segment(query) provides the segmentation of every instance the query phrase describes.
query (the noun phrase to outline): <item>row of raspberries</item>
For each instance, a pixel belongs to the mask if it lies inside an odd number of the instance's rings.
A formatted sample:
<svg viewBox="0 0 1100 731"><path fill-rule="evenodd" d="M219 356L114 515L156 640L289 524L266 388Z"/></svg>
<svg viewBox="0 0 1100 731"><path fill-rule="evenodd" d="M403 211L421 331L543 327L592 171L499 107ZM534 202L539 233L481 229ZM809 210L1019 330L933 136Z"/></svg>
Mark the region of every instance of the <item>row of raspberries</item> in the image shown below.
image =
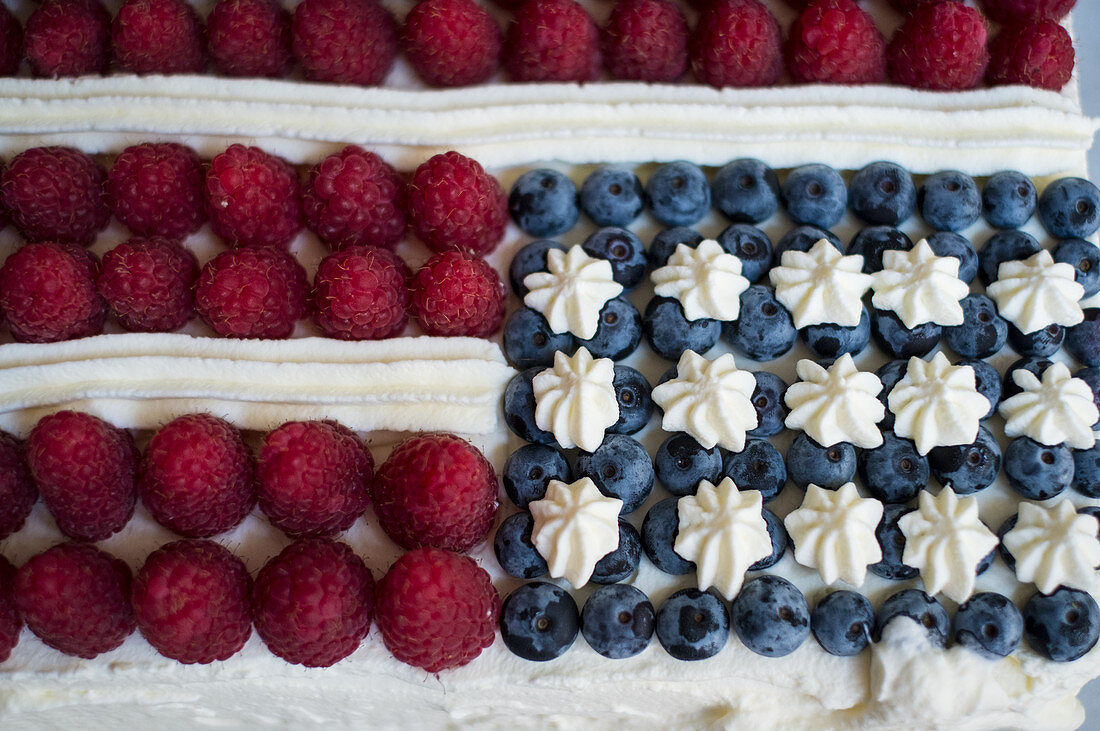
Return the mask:
<svg viewBox="0 0 1100 731"><path fill-rule="evenodd" d="M503 66L513 81L594 81L604 67L612 78L656 82L677 81L691 67L697 80L715 86L768 86L778 82L785 66L794 82L865 83L889 81L918 88L968 89L982 82L1061 88L1073 67L1073 49L1068 35L1057 23L1076 0L981 0L990 19L1006 25L987 49L985 17L956 0L889 0L897 10L910 14L888 45L869 15L852 0L786 0L802 12L789 32L785 56L779 22L760 0L715 0L703 2L696 27L690 32L684 13L672 0L619 0L602 31L587 11L573 0L499 0L516 10L505 34L486 9L472 0L420 0L400 25L377 0L303 0L291 15L274 0L218 0L205 25L185 0L126 0L112 22L99 0L47 0L29 17L25 34L11 14L0 6L0 74L16 73L25 54L34 75L49 77L104 73L112 60L119 70L141 74L202 72L209 56L220 73L232 76L286 77L296 60L307 80L375 86L384 82L400 49L427 85L458 86L486 82Z"/></svg>

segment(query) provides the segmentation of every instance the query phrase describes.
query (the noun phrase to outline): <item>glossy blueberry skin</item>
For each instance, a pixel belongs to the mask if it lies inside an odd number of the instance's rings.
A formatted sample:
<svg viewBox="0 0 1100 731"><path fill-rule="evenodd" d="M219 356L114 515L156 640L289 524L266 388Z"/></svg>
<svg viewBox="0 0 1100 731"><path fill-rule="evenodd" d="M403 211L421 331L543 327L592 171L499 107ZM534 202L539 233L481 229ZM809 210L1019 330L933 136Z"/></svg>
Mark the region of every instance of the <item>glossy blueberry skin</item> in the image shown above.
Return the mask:
<svg viewBox="0 0 1100 731"><path fill-rule="evenodd" d="M1051 366L1052 362L1044 358L1032 357L1023 357L1012 363L1006 371L1002 380L1002 400L1006 400L1020 393L1022 390L1015 382L1013 375L1015 371L1022 368L1029 371L1040 379L1047 368Z"/></svg>
<svg viewBox="0 0 1100 731"><path fill-rule="evenodd" d="M1000 316L994 303L986 295L974 293L967 295L960 303L965 317L962 325L943 327L943 338L949 347L964 358L984 358L992 356L1003 348L1008 338L1009 323Z"/></svg>
<svg viewBox="0 0 1100 731"><path fill-rule="evenodd" d="M875 373L882 383L882 388L879 394L879 401L883 404L885 416L879 423L879 427L884 430L892 430L895 422L895 417L888 407L888 395L894 387L906 375L908 364L907 359L897 359L889 361L878 368Z"/></svg>
<svg viewBox="0 0 1100 731"><path fill-rule="evenodd" d="M1037 593L1030 598L1023 609L1024 634L1030 647L1044 657L1057 662L1069 662L1081 657L1094 647L1100 634L1100 607L1087 592L1061 587L1049 595Z"/></svg>
<svg viewBox="0 0 1100 731"><path fill-rule="evenodd" d="M567 246L555 241L543 239L532 242L526 245L515 254L509 266L509 279L513 292L521 299L530 291L523 283L523 279L532 272L547 271L547 251L551 249L566 250Z"/></svg>
<svg viewBox="0 0 1100 731"><path fill-rule="evenodd" d="M979 250L979 274L982 282L987 286L996 280L1000 265L1008 261L1027 259L1041 250L1041 245L1035 238L1026 232L1013 229L999 231L991 236Z"/></svg>
<svg viewBox="0 0 1100 731"><path fill-rule="evenodd" d="M647 259L644 245L637 235L627 229L616 227L604 227L589 235L582 245L583 250L591 257L608 260L611 264L613 279L629 291L637 287L645 276Z"/></svg>
<svg viewBox="0 0 1100 731"><path fill-rule="evenodd" d="M1075 270L1075 279L1084 289L1084 297L1089 297L1100 291L1100 248L1090 242L1080 239L1067 239L1058 243L1052 251L1052 256L1055 262L1062 263L1067 263L1073 266Z"/></svg>
<svg viewBox="0 0 1100 731"><path fill-rule="evenodd" d="M836 489L854 478L857 467L856 447L846 442L837 443L829 447L823 447L804 433L799 433L788 449L786 456L786 466L789 479L800 488L805 489L810 483L829 489Z"/></svg>
<svg viewBox="0 0 1100 731"><path fill-rule="evenodd" d="M669 655L679 660L690 661L706 659L715 655L726 645L730 634L730 622L729 613L721 599L711 593L694 588L686 588L673 593L658 609L656 617L656 636Z"/></svg>
<svg viewBox="0 0 1100 731"><path fill-rule="evenodd" d="M1057 352L1061 346L1067 332L1062 326L1053 324L1030 333L1025 334L1010 323L1008 334L1008 343L1019 355L1027 357L1047 357Z"/></svg>
<svg viewBox="0 0 1100 731"><path fill-rule="evenodd" d="M559 657L572 646L580 630L580 616L575 602L569 592L549 582L532 582L519 586L507 596L502 603L499 622L503 641L512 653L524 659L534 661L548 661Z"/></svg>
<svg viewBox="0 0 1100 731"><path fill-rule="evenodd" d="M616 361L626 358L638 347L642 338L642 317L632 303L624 297L620 296L607 301L601 310L596 333L590 340L577 340L578 344L585 346L594 358L606 358Z"/></svg>
<svg viewBox="0 0 1100 731"><path fill-rule="evenodd" d="M555 444L556 440L553 434L538 427L535 422L535 401L533 392L532 381L535 375L545 369L541 367L532 367L514 375L507 385L503 397L503 409L506 423L515 434L526 441L543 444Z"/></svg>
<svg viewBox="0 0 1100 731"><path fill-rule="evenodd" d="M769 361L784 355L794 346L798 333L794 326L790 312L776 299L774 291L763 285L752 285L740 295L740 317L735 321L722 323L722 332L729 343L740 352L757 361Z"/></svg>
<svg viewBox="0 0 1100 731"><path fill-rule="evenodd" d="M524 579L531 579L543 576L548 572L548 566L533 544L531 536L535 521L529 512L521 511L508 516L497 529L494 540L494 552L501 568L509 575Z"/></svg>
<svg viewBox="0 0 1100 731"><path fill-rule="evenodd" d="M882 560L868 567L872 574L890 580L906 580L916 578L919 573L917 569L903 563L902 559L906 539L898 524L899 518L915 509L902 504L886 504L875 534L882 551Z"/></svg>
<svg viewBox="0 0 1100 731"><path fill-rule="evenodd" d="M669 361L677 362L685 350L692 350L702 355L716 344L722 332L722 323L716 320L705 318L689 321L684 314L682 306L678 300L672 298L654 297L647 306L643 318L643 334L647 342L657 355Z"/></svg>
<svg viewBox="0 0 1100 731"><path fill-rule="evenodd" d="M588 644L598 653L611 659L620 659L636 655L644 650L651 640L654 631L655 615L653 606L646 595L635 587L624 584L610 584L596 589L584 604L581 615L581 632Z"/></svg>
<svg viewBox="0 0 1100 731"><path fill-rule="evenodd" d="M514 451L507 459L502 471L502 482L506 493L510 500L520 508L527 508L530 502L543 499L550 480L557 480L567 483L572 482L572 472L563 452L554 446L539 444L526 444Z"/></svg>
<svg viewBox="0 0 1100 731"><path fill-rule="evenodd" d="M644 190L640 181L631 171L612 167L601 167L589 175L582 184L580 192L580 207L598 226L627 226L639 216L644 208L645 198Z"/></svg>
<svg viewBox="0 0 1100 731"><path fill-rule="evenodd" d="M771 542L772 549L770 554L749 566L749 571L760 571L765 570L776 564L782 557L785 552L790 541L789 535L781 519L769 509L763 508L762 513Z"/></svg>
<svg viewBox="0 0 1100 731"><path fill-rule="evenodd" d="M711 189L704 173L699 167L691 163L680 161L661 165L652 174L646 184L645 191L652 213L665 226L689 226L701 220L709 211L711 203Z"/></svg>
<svg viewBox="0 0 1100 731"><path fill-rule="evenodd" d="M881 639L882 633L891 621L898 617L906 617L916 622L924 628L931 644L941 648L945 647L950 633L950 619L948 613L940 603L923 591L916 589L901 590L887 598L877 613L872 639L877 642Z"/></svg>
<svg viewBox="0 0 1100 731"><path fill-rule="evenodd" d="M886 503L904 503L915 498L928 482L930 470L926 457L920 455L911 441L897 436L891 432L884 432L882 445L873 449L865 449L860 452L857 461L858 474L869 496Z"/></svg>
<svg viewBox="0 0 1100 731"><path fill-rule="evenodd" d="M871 318L868 309L864 305L858 325L848 327L830 324L811 325L801 329L800 334L807 347L819 358L832 360L846 353L857 355L867 346L871 338Z"/></svg>
<svg viewBox="0 0 1100 731"><path fill-rule="evenodd" d="M1089 385L1093 393L1094 402L1100 411L1100 367L1084 367L1074 372L1073 377L1082 379ZM1099 419L1097 423L1100 423Z"/></svg>
<svg viewBox="0 0 1100 731"><path fill-rule="evenodd" d="M975 386L977 392L986 397L990 404L989 409L982 418L983 420L992 416L996 411L997 407L1001 400L1002 384L1000 374L989 362L979 359L964 359L959 361L954 365L968 365L974 370Z"/></svg>
<svg viewBox="0 0 1100 731"><path fill-rule="evenodd" d="M668 260L679 244L684 244L695 249L704 238L700 233L690 228L681 226L662 230L653 238L647 253L648 263L651 269L656 269L666 265Z"/></svg>
<svg viewBox="0 0 1100 731"><path fill-rule="evenodd" d="M960 260L958 279L970 284L978 274L978 255L970 241L965 237L954 232L938 231L927 236L926 240L933 251L937 256L952 256Z"/></svg>
<svg viewBox="0 0 1100 731"><path fill-rule="evenodd" d="M829 593L817 603L811 614L811 631L822 648L831 655L844 657L857 655L870 644L871 633L874 623L874 611L869 599L854 591L842 590Z"/></svg>
<svg viewBox="0 0 1100 731"><path fill-rule="evenodd" d="M695 564L678 555L673 548L678 530L678 514L677 509L678 497L669 497L655 504L648 511L642 523L641 536L643 550L651 562L661 571L673 575L682 575L690 573L695 570Z"/></svg>
<svg viewBox="0 0 1100 731"><path fill-rule="evenodd" d="M651 492L655 478L653 466L645 449L640 443L626 435L608 434L594 453L580 452L575 460L574 473L577 478L590 477L602 494L623 500L621 514L627 514L637 509L644 502Z"/></svg>
<svg viewBox="0 0 1100 731"><path fill-rule="evenodd" d="M1084 320L1080 323L1067 329L1064 344L1065 350L1076 360L1085 366L1090 367L1100 366L1100 309L1089 308L1084 310Z"/></svg>
<svg viewBox="0 0 1100 731"><path fill-rule="evenodd" d="M1100 498L1100 441L1091 448L1083 450L1073 450L1074 472L1072 487L1081 494L1093 498Z"/></svg>
<svg viewBox="0 0 1100 731"><path fill-rule="evenodd" d="M654 405L651 395L651 388L643 375L632 367L616 364L614 368L614 376L613 383L619 408L619 419L606 431L611 434L635 434L647 425L654 409Z"/></svg>
<svg viewBox="0 0 1100 731"><path fill-rule="evenodd" d="M955 642L985 657L993 658L1004 657L1012 653L1022 639L1024 624L1021 612L1006 596L993 592L977 593L957 609L953 625L953 634Z"/></svg>
<svg viewBox="0 0 1100 731"><path fill-rule="evenodd" d="M848 193L843 179L835 169L823 164L810 164L793 169L787 175L781 186L781 197L790 218L797 223L829 228L838 222L845 213L848 200Z"/></svg>
<svg viewBox="0 0 1100 731"><path fill-rule="evenodd" d="M1063 492L1073 481L1074 460L1070 449L1064 445L1050 446L1043 445L1026 437L1018 437L1010 442L1004 453L1004 470L1010 485L1023 497L1033 500L1046 500Z"/></svg>
<svg viewBox="0 0 1100 731"><path fill-rule="evenodd" d="M813 225L802 225L789 230L776 242L773 252L773 266L781 266L782 254L787 250L807 252L821 239L826 239L839 251L843 253L845 248L838 237L830 231Z"/></svg>
<svg viewBox="0 0 1100 731"><path fill-rule="evenodd" d="M1017 171L1001 171L990 177L986 182L982 192L982 212L985 219L991 226L1004 229L1021 227L1034 215L1037 205L1037 193L1034 184L1028 177Z"/></svg>
<svg viewBox="0 0 1100 731"><path fill-rule="evenodd" d="M579 215L576 186L567 176L555 170L543 168L529 171L520 176L513 185L508 201L509 212L518 226L529 235L540 237L556 236L569 230L576 222Z"/></svg>
<svg viewBox="0 0 1100 731"><path fill-rule="evenodd" d="M847 255L860 255L864 257L862 271L866 273L873 273L883 270L883 258L884 252L889 250L902 251L910 251L913 247L913 241L903 232L890 226L879 225L865 227L853 237L846 251Z"/></svg>
<svg viewBox="0 0 1100 731"><path fill-rule="evenodd" d="M1046 187L1040 196L1038 204L1038 212L1040 220L1047 231L1056 238L1085 238L1096 232L1100 225L1100 189L1090 181L1081 178L1067 177L1055 181Z"/></svg>
<svg viewBox="0 0 1100 731"><path fill-rule="evenodd" d="M910 172L895 163L879 161L869 164L853 175L849 189L849 205L856 216L869 223L896 226L910 218L915 211L917 191Z"/></svg>
<svg viewBox="0 0 1100 731"><path fill-rule="evenodd" d="M959 231L973 224L980 216L982 207L981 196L973 178L959 171L942 171L927 177L919 188L917 196L917 204L926 223L933 228L942 231Z"/></svg>
<svg viewBox="0 0 1100 731"><path fill-rule="evenodd" d="M572 355L578 347L577 339L570 333L554 333L541 313L528 307L522 307L510 315L505 323L502 335L503 349L509 363L518 369L524 369L536 366L548 367L553 364L555 353L559 351Z"/></svg>
<svg viewBox="0 0 1100 731"><path fill-rule="evenodd" d="M784 428L784 422L789 412L784 402L784 396L789 385L778 376L768 371L757 371L753 374L756 381L756 385L750 399L756 411L758 426L746 433L750 436L755 437L772 436L781 432Z"/></svg>
<svg viewBox="0 0 1100 731"><path fill-rule="evenodd" d="M642 550L640 537L637 530L630 524L620 519L619 524L619 543L616 549L603 557L596 563L590 581L599 584L611 584L625 580L635 573L639 565Z"/></svg>
<svg viewBox="0 0 1100 731"><path fill-rule="evenodd" d="M875 341L883 351L893 358L923 357L933 350L940 339L943 327L934 323L923 323L907 329L898 316L894 312L874 309L871 316L871 331Z"/></svg>
<svg viewBox="0 0 1100 731"><path fill-rule="evenodd" d="M742 264L742 275L752 283L759 282L769 271L772 260L772 244L770 238L760 229L746 223L735 223L721 232L716 240L726 252L738 257Z"/></svg>
<svg viewBox="0 0 1100 731"><path fill-rule="evenodd" d="M968 495L984 489L993 483L1000 471L1002 458L1000 446L989 430L984 426L980 426L975 442L969 445L935 447L928 453L929 463L933 475L940 484L953 490L960 495Z"/></svg>
<svg viewBox="0 0 1100 731"><path fill-rule="evenodd" d="M654 456L654 468L657 480L673 495L683 496L695 493L700 481L704 479L716 485L722 468L722 456L718 448L705 449L691 435L680 432L669 435L659 446Z"/></svg>
<svg viewBox="0 0 1100 731"><path fill-rule="evenodd" d="M787 472L783 456L771 443L763 439L748 439L742 452L728 452L722 462L720 479L728 476L741 491L756 490L761 493L762 500L765 504L777 497L786 484Z"/></svg>
<svg viewBox="0 0 1100 731"><path fill-rule="evenodd" d="M755 653L769 657L782 657L796 650L806 639L810 631L810 612L805 598L795 586L780 576L764 575L746 582L733 602L731 609L732 626L744 645Z"/></svg>
<svg viewBox="0 0 1100 731"><path fill-rule="evenodd" d="M741 158L728 163L716 173L712 186L713 204L732 221L754 224L767 220L778 211L780 193L778 179L774 171L760 160L749 158Z"/></svg>

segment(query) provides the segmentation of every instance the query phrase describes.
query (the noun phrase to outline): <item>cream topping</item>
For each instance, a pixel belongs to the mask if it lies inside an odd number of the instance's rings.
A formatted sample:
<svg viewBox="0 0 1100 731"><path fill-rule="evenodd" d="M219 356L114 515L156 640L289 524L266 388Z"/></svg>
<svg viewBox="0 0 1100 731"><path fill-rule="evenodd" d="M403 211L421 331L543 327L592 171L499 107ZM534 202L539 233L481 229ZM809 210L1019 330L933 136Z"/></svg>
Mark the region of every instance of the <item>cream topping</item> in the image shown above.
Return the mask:
<svg viewBox="0 0 1100 731"><path fill-rule="evenodd" d="M809 484L801 506L787 515L783 521L794 545L796 561L805 566L817 569L824 583L831 584L842 581L857 587L862 586L869 565L882 560L882 551L874 531L883 515L883 504L877 500L860 496L854 483L848 482L835 491Z"/></svg>
<svg viewBox="0 0 1100 731"><path fill-rule="evenodd" d="M945 326L956 326L964 323L964 314L960 301L969 294L969 286L958 278L960 259L950 256L938 257L925 239L921 239L909 252L890 250L883 252L883 269L874 274L872 304L876 309L894 311L906 327L911 329L923 323L933 323Z"/></svg>
<svg viewBox="0 0 1100 731"><path fill-rule="evenodd" d="M1009 437L1025 436L1045 445L1054 446L1063 443L1074 449L1090 449L1095 443L1093 426L1100 417L1091 388L1084 380L1072 377L1068 367L1059 361L1050 366L1044 371L1041 379L1027 369L1019 368L1013 372L1013 380L1023 391L999 403L999 412L1005 419L1005 434Z"/></svg>
<svg viewBox="0 0 1100 731"><path fill-rule="evenodd" d="M587 584L599 560L616 549L619 543L618 517L624 502L616 498L603 496L591 478L585 477L570 484L557 480L549 481L545 498L529 503L529 509L534 519L532 542L541 556L546 559L550 576L554 578L564 578L576 589Z"/></svg>
<svg viewBox="0 0 1100 731"><path fill-rule="evenodd" d="M981 420L990 408L989 400L977 391L973 367L967 366L952 366L943 352L937 352L929 362L916 357L910 358L905 376L897 383L888 395L887 403L895 418L895 434L913 440L919 454L926 455L933 447L970 444L976 439Z"/></svg>
<svg viewBox="0 0 1100 731"><path fill-rule="evenodd" d="M558 249L549 249L546 254L547 271L528 274L522 283L530 290L524 297L524 304L543 314L554 333L568 332L582 339L590 339L595 336L599 325L600 311L607 302L623 292L622 285L614 281L612 268L609 260L591 257L578 244L565 252Z"/></svg>
<svg viewBox="0 0 1100 731"><path fill-rule="evenodd" d="M873 373L858 371L851 355L846 353L839 358L827 369L811 360L803 359L796 364L796 372L801 380L791 385L786 391L785 402L790 410L784 424L791 429L800 429L820 444L827 447L840 442L849 442L861 448L873 448L882 444L884 438L876 424L885 417L885 409L877 397L882 387L880 379Z"/></svg>
<svg viewBox="0 0 1100 731"><path fill-rule="evenodd" d="M663 409L662 428L668 432L682 431L688 433L707 449L719 445L736 453L744 449L747 431L758 427L758 416L750 400L757 382L751 372L738 370L733 354L725 354L711 361L688 349L682 354L677 366L677 376L653 389L651 398Z"/></svg>
<svg viewBox="0 0 1100 731"><path fill-rule="evenodd" d="M583 345L572 357L560 351L555 353L554 366L535 375L532 384L535 401L535 421L539 428L551 432L563 448L579 447L589 452L595 451L603 441L605 430L619 420L618 404L614 387L614 362L607 358L595 359Z"/></svg>
<svg viewBox="0 0 1100 731"><path fill-rule="evenodd" d="M686 318L691 321L707 318L723 321L732 321L738 319L741 293L749 287L750 283L742 274L742 264L739 258L726 252L715 240L706 239L695 248L680 243L665 265L652 272L651 279L655 286L654 291L657 296L676 298L681 304Z"/></svg>
<svg viewBox="0 0 1100 731"><path fill-rule="evenodd" d="M1003 543L1015 559L1017 576L1021 582L1032 582L1045 594L1052 593L1060 584L1088 592L1096 592L1096 566L1100 564L1100 541L1098 537L1100 523L1095 516L1077 513L1070 500L1063 500L1049 509L1033 503L1020 502L1017 525L1003 536Z"/></svg>
<svg viewBox="0 0 1100 731"><path fill-rule="evenodd" d="M987 286L987 293L996 302L999 314L1025 333L1034 332L1050 325L1072 326L1084 321L1080 301L1084 295L1084 287L1075 281L1075 268L1069 263L1055 263L1049 251L1043 250L1022 261L1012 260L1000 264L996 281Z"/></svg>
<svg viewBox="0 0 1100 731"><path fill-rule="evenodd" d="M790 311L796 328L800 329L810 325L830 323L848 327L858 325L862 312L862 296L872 286L872 276L862 272L864 260L861 255L844 256L827 239L820 239L807 253L793 250L783 251L781 265L770 270L770 280L775 288L776 298Z"/></svg>

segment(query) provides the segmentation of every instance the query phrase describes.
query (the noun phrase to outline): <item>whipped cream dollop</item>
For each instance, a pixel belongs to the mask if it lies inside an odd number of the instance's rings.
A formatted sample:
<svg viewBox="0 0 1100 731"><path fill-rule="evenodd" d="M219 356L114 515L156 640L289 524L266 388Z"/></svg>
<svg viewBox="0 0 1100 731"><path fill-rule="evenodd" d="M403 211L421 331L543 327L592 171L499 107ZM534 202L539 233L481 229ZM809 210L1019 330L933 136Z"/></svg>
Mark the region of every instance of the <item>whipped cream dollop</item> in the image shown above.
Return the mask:
<svg viewBox="0 0 1100 731"><path fill-rule="evenodd" d="M789 429L800 429L820 444L827 447L840 442L849 442L861 448L873 448L882 444L884 438L876 424L885 417L885 408L877 397L882 387L881 380L873 373L858 371L851 355L846 352L827 368L809 359L799 360L795 367L800 380L787 389L784 399L790 411L784 423Z"/></svg>
<svg viewBox="0 0 1100 731"><path fill-rule="evenodd" d="M960 303L969 293L969 286L958 278L959 259L952 256L937 257L926 239L922 239L909 251L886 250L883 254L883 269L873 274L873 288L872 304L876 309L894 311L906 327L911 329L923 323L933 323L945 326L956 326L964 323L964 313Z"/></svg>
<svg viewBox="0 0 1100 731"><path fill-rule="evenodd" d="M739 491L732 479L726 477L717 486L706 480L701 481L695 495L682 496L677 502L678 530L674 545L675 553L696 564L698 585L701 591L713 586L729 601L739 593L746 572L751 565L771 554L772 546L763 514L762 494L756 490Z"/></svg>
<svg viewBox="0 0 1100 731"><path fill-rule="evenodd" d="M742 274L742 264L739 258L726 252L717 241L706 239L694 247L679 243L665 265L651 272L655 295L674 298L681 303L686 318L691 321L707 318L723 321L733 321L739 317L740 296L751 284Z"/></svg>
<svg viewBox="0 0 1100 731"><path fill-rule="evenodd" d="M981 420L990 409L989 400L977 391L974 370L969 366L952 366L944 354L938 351L929 362L915 357L909 359L906 374L889 393L887 402L890 410L895 416L895 434L913 441L919 454L926 455L933 447L970 444L976 439Z"/></svg>
<svg viewBox="0 0 1100 731"><path fill-rule="evenodd" d="M1045 249L1024 260L1004 261L998 268L997 279L987 287L987 293L996 303L999 314L1025 333L1030 333L1051 325L1071 326L1082 322L1084 317L1080 302L1084 294L1084 287L1075 281L1075 269L1070 263L1054 263L1051 253Z"/></svg>
<svg viewBox="0 0 1100 731"><path fill-rule="evenodd" d="M551 432L563 448L579 447L590 452L595 451L603 441L605 430L619 420L618 404L614 387L614 362L607 358L595 359L583 345L572 357L560 351L555 353L554 366L535 375L532 382L535 401L535 421L538 428Z"/></svg>
<svg viewBox="0 0 1100 731"><path fill-rule="evenodd" d="M876 528L883 515L883 504L877 500L860 496L854 483L848 482L836 490L829 490L814 484L809 484L801 506L787 515L783 522L793 542L796 562L811 568L816 568L825 584L832 584L840 580L857 587L863 585L868 566L882 559L881 547L875 535Z"/></svg>
<svg viewBox="0 0 1100 731"><path fill-rule="evenodd" d="M1041 378L1022 367L1013 371L1013 380L1023 391L999 403L999 412L1005 419L1005 434L1009 437L1025 436L1045 445L1054 446L1063 443L1074 449L1088 449L1095 445L1094 425L1100 417L1091 388L1084 380L1072 377L1068 367L1060 361L1046 368Z"/></svg>
<svg viewBox="0 0 1100 731"><path fill-rule="evenodd" d="M682 431L689 434L705 448L710 449L717 445L736 452L744 449L747 431L758 427L758 416L750 400L757 382L751 372L738 370L733 354L725 354L711 361L691 350L685 350L677 365L677 376L653 388L652 399L663 409L662 428L668 432Z"/></svg>
<svg viewBox="0 0 1100 731"><path fill-rule="evenodd" d="M784 251L781 257L781 265L770 270L770 279L775 289L776 297L791 313L795 327L800 329L810 325L829 323L849 327L858 325L862 312L862 296L872 286L873 277L862 272L864 260L861 255L843 255L826 239L821 239L806 252L792 250Z"/></svg>
<svg viewBox="0 0 1100 731"><path fill-rule="evenodd" d="M1033 503L1020 502L1017 525L1003 536L1003 543L1015 560L1017 578L1022 582L1033 582L1045 595L1053 592L1060 584L1088 592L1095 592L1097 588L1096 566L1100 565L1100 540L1098 534L1100 523L1094 515L1078 514L1070 500L1063 500L1049 509Z"/></svg>
<svg viewBox="0 0 1100 731"><path fill-rule="evenodd" d="M582 339L591 339L597 332L601 310L607 302L623 292L622 285L614 281L612 267L608 260L589 256L579 244L565 251L552 248L546 252L547 271L533 272L524 277L523 283L529 290L523 300L525 305L542 313L554 333L568 332Z"/></svg>
<svg viewBox="0 0 1100 731"><path fill-rule="evenodd" d="M534 546L547 563L550 576L554 578L564 578L576 589L587 584L599 560L616 549L619 543L618 518L624 501L603 495L591 478L585 477L568 484L558 480L550 480L544 499L531 502L528 506L534 521L531 537Z"/></svg>

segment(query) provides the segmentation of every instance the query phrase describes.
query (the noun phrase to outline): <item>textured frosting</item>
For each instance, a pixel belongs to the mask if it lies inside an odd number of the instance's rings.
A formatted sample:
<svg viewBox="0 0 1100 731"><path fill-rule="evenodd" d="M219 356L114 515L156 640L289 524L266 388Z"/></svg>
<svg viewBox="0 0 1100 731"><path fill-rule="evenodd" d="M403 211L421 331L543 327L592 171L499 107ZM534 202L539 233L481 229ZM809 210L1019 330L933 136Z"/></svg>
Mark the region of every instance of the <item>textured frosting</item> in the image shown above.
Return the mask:
<svg viewBox="0 0 1100 731"><path fill-rule="evenodd" d="M585 477L570 484L557 480L549 481L544 499L529 503L529 508L534 521L531 537L534 546L547 562L550 576L554 578L564 578L576 589L587 584L598 561L618 547L619 541L618 519L623 504L622 500L602 495L591 478Z"/></svg>
<svg viewBox="0 0 1100 731"><path fill-rule="evenodd" d="M824 583L831 584L842 581L857 587L863 585L868 566L882 560L882 551L875 534L876 528L883 515L883 504L877 500L860 496L854 483L848 482L835 491L809 484L801 506L787 515L783 522L793 542L795 559L802 565L817 569Z"/></svg>
<svg viewBox="0 0 1100 731"><path fill-rule="evenodd" d="M960 301L969 294L969 286L958 278L959 259L952 256L937 257L925 239L921 239L909 252L890 250L883 252L883 269L873 274L873 288L872 304L876 309L894 311L908 329L924 323L933 323L945 326L956 326L964 323L964 314Z"/></svg>
<svg viewBox="0 0 1100 731"><path fill-rule="evenodd" d="M742 274L742 264L739 258L726 252L715 240L706 239L695 248L680 243L669 259L666 265L655 270L651 274L655 295L674 298L681 302L686 318L690 321L708 318L724 321L735 321L739 315L741 293L749 287L750 283Z"/></svg>
<svg viewBox="0 0 1100 731"><path fill-rule="evenodd" d="M1035 503L1020 502L1017 525L1003 536L1003 543L1015 560L1017 577L1022 582L1033 582L1044 594L1051 594L1060 584L1092 593L1097 589L1096 567L1100 564L1100 541L1097 537L1100 523L1095 516L1077 513L1070 500L1063 500L1053 507L1045 508Z"/></svg>
<svg viewBox="0 0 1100 731"><path fill-rule="evenodd" d="M535 401L535 420L538 427L551 432L563 448L579 447L590 452L595 451L603 441L605 430L618 420L618 404L614 387L614 362L607 358L595 359L583 345L572 357L560 351L555 353L554 366L535 375L532 383Z"/></svg>
<svg viewBox="0 0 1100 731"><path fill-rule="evenodd" d="M1089 449L1096 443L1093 427L1100 417L1091 388L1084 380L1072 377L1068 367L1059 361L1050 366L1044 371L1041 379L1028 370L1020 368L1013 371L1013 380L1023 391L999 403L999 412L1005 419L1005 434L1009 437L1025 436L1045 445L1054 446L1063 443L1074 449Z"/></svg>
<svg viewBox="0 0 1100 731"><path fill-rule="evenodd" d="M981 419L991 409L988 399L977 391L973 367L967 366L952 366L943 352L937 352L929 362L918 358L910 358L905 376L897 383L888 395L888 408L896 416L894 430L897 435L913 440L919 454L927 454L933 447L969 444L976 439Z"/></svg>
<svg viewBox="0 0 1100 731"><path fill-rule="evenodd" d="M622 293L622 285L614 281L611 264L608 260L591 257L579 246L573 246L566 253L556 248L546 251L547 271L528 274L523 282L529 291L524 297L524 304L542 313L554 333L568 332L582 339L591 339L597 333L600 312L606 302Z"/></svg>
<svg viewBox="0 0 1100 731"><path fill-rule="evenodd" d="M791 313L795 327L800 329L810 325L829 323L847 327L858 325L862 312L862 296L871 287L873 280L871 276L862 272L864 259L861 255L843 255L826 239L820 239L806 252L787 250L782 253L780 266L772 268L769 275L777 298Z"/></svg>
<svg viewBox="0 0 1100 731"><path fill-rule="evenodd" d="M826 369L812 360L802 359L795 366L800 380L787 389L784 399L790 411L784 423L789 429L800 429L820 444L827 447L840 442L849 442L861 448L873 448L882 444L884 438L876 424L885 417L885 409L877 397L882 387L880 379L873 373L858 371L851 355L845 353Z"/></svg>
<svg viewBox="0 0 1100 731"><path fill-rule="evenodd" d="M1010 260L1000 264L996 280L987 287L987 294L996 302L999 314L1025 333L1030 333L1051 325L1073 326L1083 321L1083 311L1079 302L1084 295L1084 287L1075 281L1075 269L1071 264L1054 262L1051 253L1045 249L1024 260Z"/></svg>
<svg viewBox="0 0 1100 731"><path fill-rule="evenodd" d="M663 409L662 429L670 433L680 431L688 433L707 449L719 445L736 453L744 449L747 431L758 427L758 416L750 400L757 383L752 373L738 369L733 355L728 353L710 361L692 350L685 350L678 363L676 377L656 386L652 392L653 401Z"/></svg>

